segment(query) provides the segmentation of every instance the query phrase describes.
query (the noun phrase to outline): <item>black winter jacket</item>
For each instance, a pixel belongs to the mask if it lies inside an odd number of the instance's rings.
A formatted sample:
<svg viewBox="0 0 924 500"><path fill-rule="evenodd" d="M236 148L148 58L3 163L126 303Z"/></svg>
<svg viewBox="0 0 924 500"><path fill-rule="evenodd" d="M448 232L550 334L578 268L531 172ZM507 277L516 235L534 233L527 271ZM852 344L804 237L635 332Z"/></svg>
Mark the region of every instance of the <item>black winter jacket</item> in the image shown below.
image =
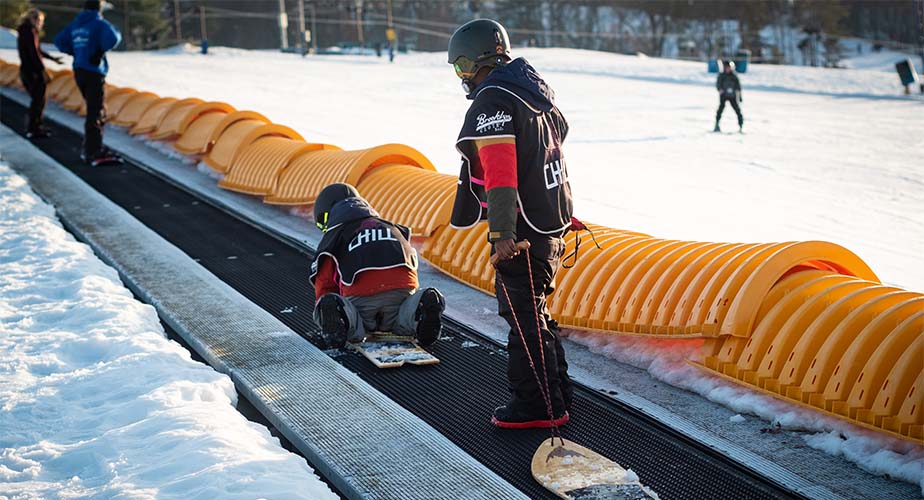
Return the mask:
<svg viewBox="0 0 924 500"><path fill-rule="evenodd" d="M554 103L554 93L525 59L519 58L506 65L495 68L468 96L472 101L455 146L462 156L460 178L451 220L453 226L461 228L470 227L487 218L488 195L484 185L484 171L481 164L477 142L515 138L516 190L511 211L519 221L504 221L504 237L493 240L514 236L521 238L526 235L508 235L516 226L515 222L525 222L527 227L538 234L560 236L570 227L573 207L571 193L562 145L568 133L568 124ZM495 221L492 214L491 233L495 232Z"/></svg>
<svg viewBox="0 0 924 500"><path fill-rule="evenodd" d="M316 259L312 264L310 277L312 284L318 272L320 258L331 257L336 264L342 284L350 286L360 272L370 270L390 269L403 266L413 270L417 270L418 264L416 252L409 242L410 230L406 227L381 219L376 211L362 198L347 198L332 207L328 221L328 228L319 244Z"/></svg>
<svg viewBox="0 0 924 500"><path fill-rule="evenodd" d="M719 74L716 84L717 89L723 97L734 97L741 92L741 88L739 80L737 76L734 72L726 73L724 72Z"/></svg>

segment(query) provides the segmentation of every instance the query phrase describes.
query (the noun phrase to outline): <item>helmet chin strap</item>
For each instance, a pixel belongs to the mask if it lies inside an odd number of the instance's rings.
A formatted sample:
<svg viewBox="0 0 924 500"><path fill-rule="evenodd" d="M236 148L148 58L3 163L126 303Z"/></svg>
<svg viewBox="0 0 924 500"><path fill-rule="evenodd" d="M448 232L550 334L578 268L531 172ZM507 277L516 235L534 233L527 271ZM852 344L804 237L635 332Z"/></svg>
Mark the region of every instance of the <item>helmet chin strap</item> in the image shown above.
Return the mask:
<svg viewBox="0 0 924 500"><path fill-rule="evenodd" d="M473 88L470 81L468 80L461 80L461 85L466 95L470 94L472 92Z"/></svg>

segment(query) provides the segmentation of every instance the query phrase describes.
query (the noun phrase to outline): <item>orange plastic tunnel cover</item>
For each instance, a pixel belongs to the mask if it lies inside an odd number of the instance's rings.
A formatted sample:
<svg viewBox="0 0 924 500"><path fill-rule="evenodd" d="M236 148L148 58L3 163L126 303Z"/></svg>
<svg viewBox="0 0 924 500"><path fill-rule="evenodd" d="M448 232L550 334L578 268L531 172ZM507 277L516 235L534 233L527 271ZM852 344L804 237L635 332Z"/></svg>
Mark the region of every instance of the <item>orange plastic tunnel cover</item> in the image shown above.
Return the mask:
<svg viewBox="0 0 924 500"><path fill-rule="evenodd" d="M139 118L129 130L129 133L133 135L145 134L155 129L160 121L174 103L178 102L177 98L169 97L162 97L151 103L144 110Z"/></svg>
<svg viewBox="0 0 924 500"><path fill-rule="evenodd" d="M0 85L11 86L15 84L19 79L19 65L3 62L0 66Z"/></svg>
<svg viewBox="0 0 924 500"><path fill-rule="evenodd" d="M179 137L173 146L179 152L190 155L204 154L208 151L213 130L218 126L227 115L235 111L233 107L224 103L211 102L201 104L189 111L177 128Z"/></svg>
<svg viewBox="0 0 924 500"><path fill-rule="evenodd" d="M141 118L147 109L160 99L159 95L149 92L139 92L128 96L116 115L111 116L110 123L125 127L130 127L136 124Z"/></svg>
<svg viewBox="0 0 924 500"><path fill-rule="evenodd" d="M47 98L60 102L62 93L70 86L76 86L72 71L68 70L63 70L58 72L53 76L51 81L48 85L46 91ZM69 91L66 92L69 96Z"/></svg>
<svg viewBox="0 0 924 500"><path fill-rule="evenodd" d="M209 153L202 159L208 166L218 172L225 173L230 169L235 153L244 140L255 130L269 123L268 119L261 114L250 111L237 111L227 115L218 123L209 136L208 141L212 146Z"/></svg>
<svg viewBox="0 0 924 500"><path fill-rule="evenodd" d="M125 104L130 98L139 92L133 88L124 87L122 88L117 88L110 91L107 90L105 97L105 107L107 116L117 116Z"/></svg>
<svg viewBox="0 0 924 500"><path fill-rule="evenodd" d="M224 179L219 182L219 187L244 193L264 196L272 193L275 189L280 175L295 157L310 151L329 150L340 150L335 146L324 144L310 144L300 140L277 136L263 136L247 145L236 157L231 169Z"/></svg>
<svg viewBox="0 0 924 500"><path fill-rule="evenodd" d="M362 177L357 188L364 198L386 219L409 227L414 235L429 236L439 227L449 223L457 181L457 177L423 169L415 166L392 164L377 168Z"/></svg>
<svg viewBox="0 0 924 500"><path fill-rule="evenodd" d="M308 152L294 159L291 164L281 175L275 192L263 200L267 203L286 205L296 205L313 203L317 194L328 184L342 182L356 186L365 173L379 166L391 164L408 165L435 172L435 168L425 156L411 147L400 144L388 144L367 149L348 151L314 151Z"/></svg>
<svg viewBox="0 0 924 500"><path fill-rule="evenodd" d="M166 112L155 128L149 135L151 139L160 140L171 140L183 132L183 126L191 122L193 118L210 110L219 110L229 114L235 109L224 103L205 103L201 99L191 98L175 102Z"/></svg>

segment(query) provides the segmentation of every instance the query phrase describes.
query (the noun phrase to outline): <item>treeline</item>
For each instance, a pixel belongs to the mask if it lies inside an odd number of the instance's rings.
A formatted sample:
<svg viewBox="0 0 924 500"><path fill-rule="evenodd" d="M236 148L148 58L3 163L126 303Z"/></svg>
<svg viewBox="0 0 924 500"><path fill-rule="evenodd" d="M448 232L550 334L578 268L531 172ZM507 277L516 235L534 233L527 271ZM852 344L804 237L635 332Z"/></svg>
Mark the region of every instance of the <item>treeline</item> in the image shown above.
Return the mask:
<svg viewBox="0 0 924 500"><path fill-rule="evenodd" d="M205 34L211 44L245 48L309 47L302 26L320 47L350 44L377 45L385 44L388 22L396 29L400 46L420 50L444 50L451 31L462 22L479 17L493 17L508 26L514 45L566 47L695 59L728 56L740 49L750 49L755 60L781 63L836 64L843 36L877 40L879 44L911 51L921 46L924 0L400 0L113 0L105 16L126 34L126 49L162 48L182 41L197 41ZM47 12L46 32L53 34L72 18L82 2L48 0L31 3ZM8 27L29 3L21 0L3 0L0 19ZM280 31L280 5L284 10L285 31Z"/></svg>

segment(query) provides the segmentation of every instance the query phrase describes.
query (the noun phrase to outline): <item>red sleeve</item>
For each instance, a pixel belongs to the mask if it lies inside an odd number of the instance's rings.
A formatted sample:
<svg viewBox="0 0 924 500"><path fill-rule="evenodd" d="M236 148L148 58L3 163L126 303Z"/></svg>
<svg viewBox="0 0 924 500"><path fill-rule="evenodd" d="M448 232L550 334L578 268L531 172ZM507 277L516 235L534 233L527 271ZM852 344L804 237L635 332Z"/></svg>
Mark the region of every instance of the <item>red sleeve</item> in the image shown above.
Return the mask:
<svg viewBox="0 0 924 500"><path fill-rule="evenodd" d="M337 268L332 259L321 257L317 274L315 278L316 302L323 296L329 293L341 294L340 281L337 272Z"/></svg>
<svg viewBox="0 0 924 500"><path fill-rule="evenodd" d="M517 188L517 163L515 139L511 138L498 138L500 139L482 140L476 140L480 162L484 171L485 181L485 189L489 191L497 187Z"/></svg>

